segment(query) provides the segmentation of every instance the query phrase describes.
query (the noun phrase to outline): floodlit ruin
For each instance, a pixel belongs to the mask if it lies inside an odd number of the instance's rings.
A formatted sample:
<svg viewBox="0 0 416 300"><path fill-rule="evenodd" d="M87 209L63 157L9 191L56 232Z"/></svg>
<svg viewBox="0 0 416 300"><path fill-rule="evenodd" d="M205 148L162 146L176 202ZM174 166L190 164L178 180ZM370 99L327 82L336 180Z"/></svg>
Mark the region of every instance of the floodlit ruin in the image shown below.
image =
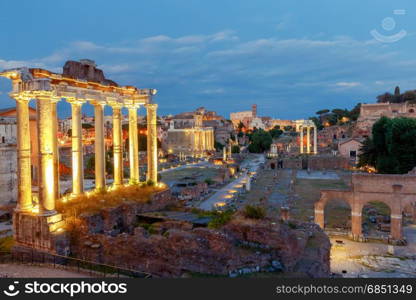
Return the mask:
<svg viewBox="0 0 416 300"><path fill-rule="evenodd" d="M64 99L72 105L72 197L84 194L84 169L81 126L81 106L89 101L94 107L95 133L95 191L106 191L104 132L104 108L107 104L113 108L113 139L114 181L111 189L116 189L124 185L122 157L121 108L128 108L129 116L129 152L130 174L129 183L134 184L139 183L139 161L137 131L137 112L140 106L145 106L147 113L147 156L148 162L147 181L156 184L158 180L157 163L157 134L156 115L157 105L153 101L153 97L156 93L156 89L140 89L130 86L120 86L104 77L102 70L98 69L93 61L83 59L79 62L69 61L65 64L63 74L58 74L42 69L21 68L11 69L0 72L0 76L10 79L12 83L12 90L9 95L16 101L17 117L17 179L18 193L17 206L13 216L14 236L17 248L32 248L56 253L58 243L63 243L62 237L64 221L61 215L57 213L55 206L60 197L59 188L57 130L57 103ZM32 193L31 152L31 142L29 126L29 103L32 100L36 101L39 154L38 183L40 188L36 198Z"/></svg>

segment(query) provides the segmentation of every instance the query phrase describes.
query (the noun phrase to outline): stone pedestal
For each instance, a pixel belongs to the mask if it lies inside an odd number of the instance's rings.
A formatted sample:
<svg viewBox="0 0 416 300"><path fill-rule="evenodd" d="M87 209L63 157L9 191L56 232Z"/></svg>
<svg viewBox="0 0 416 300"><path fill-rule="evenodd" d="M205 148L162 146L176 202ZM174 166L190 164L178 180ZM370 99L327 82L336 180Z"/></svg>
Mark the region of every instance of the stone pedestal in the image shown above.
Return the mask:
<svg viewBox="0 0 416 300"><path fill-rule="evenodd" d="M14 212L13 217L13 227L15 242L15 250L20 251L25 248L34 249L38 251L43 251L63 255L67 255L69 250L69 241L65 232L63 229L64 223L61 214L57 214L44 216L21 212Z"/></svg>

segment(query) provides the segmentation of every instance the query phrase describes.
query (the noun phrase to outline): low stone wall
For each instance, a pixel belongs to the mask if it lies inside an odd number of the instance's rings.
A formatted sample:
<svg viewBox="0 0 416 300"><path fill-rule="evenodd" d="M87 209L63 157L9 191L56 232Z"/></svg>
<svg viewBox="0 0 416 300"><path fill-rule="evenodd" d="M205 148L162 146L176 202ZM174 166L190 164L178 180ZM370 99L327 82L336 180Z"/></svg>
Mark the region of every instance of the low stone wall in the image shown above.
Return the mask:
<svg viewBox="0 0 416 300"><path fill-rule="evenodd" d="M312 156L308 157L287 158L283 159L283 167L290 169L302 169L304 168L312 170L320 170L343 169L347 169L351 168L350 163L347 159L343 157L333 156Z"/></svg>
<svg viewBox="0 0 416 300"><path fill-rule="evenodd" d="M167 208L168 206L175 205L176 199L172 195L170 189L165 190L154 194L149 202L143 203L139 203L133 202L129 203L125 203L120 206L112 208L105 208L97 214L82 215L78 217L84 222L89 233L102 233L114 235L124 232L132 232L134 228L134 224L136 223L136 218L137 214L142 213L162 210Z"/></svg>
<svg viewBox="0 0 416 300"><path fill-rule="evenodd" d="M105 234L92 234L88 232L82 233L71 248L72 254L76 257L101 263L143 271L162 277L177 277L194 273L229 276L233 277L243 273L285 271L308 277L326 277L330 275L329 261L330 245L329 240L323 231L314 224L299 224L288 226L287 224L268 220L254 220L238 217L230 222L221 229L193 228L177 222L164 222L158 225L158 229L163 228L163 232L154 233L142 227L137 227L130 233L124 233L113 236Z"/></svg>

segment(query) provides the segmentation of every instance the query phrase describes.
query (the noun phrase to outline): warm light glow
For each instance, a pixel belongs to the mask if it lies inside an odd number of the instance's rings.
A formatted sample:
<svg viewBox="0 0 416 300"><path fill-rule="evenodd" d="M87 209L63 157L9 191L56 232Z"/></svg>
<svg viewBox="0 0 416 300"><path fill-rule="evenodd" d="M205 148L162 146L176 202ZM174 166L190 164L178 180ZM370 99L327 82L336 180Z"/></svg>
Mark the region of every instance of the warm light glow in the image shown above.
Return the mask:
<svg viewBox="0 0 416 300"><path fill-rule="evenodd" d="M229 199L233 198L233 195L225 195L224 198Z"/></svg>
<svg viewBox="0 0 416 300"><path fill-rule="evenodd" d="M217 202L213 205L215 205L215 207L223 207L227 205L225 202Z"/></svg>
<svg viewBox="0 0 416 300"><path fill-rule="evenodd" d="M39 213L39 206L37 205L35 206L33 206L31 210L32 213L37 214Z"/></svg>

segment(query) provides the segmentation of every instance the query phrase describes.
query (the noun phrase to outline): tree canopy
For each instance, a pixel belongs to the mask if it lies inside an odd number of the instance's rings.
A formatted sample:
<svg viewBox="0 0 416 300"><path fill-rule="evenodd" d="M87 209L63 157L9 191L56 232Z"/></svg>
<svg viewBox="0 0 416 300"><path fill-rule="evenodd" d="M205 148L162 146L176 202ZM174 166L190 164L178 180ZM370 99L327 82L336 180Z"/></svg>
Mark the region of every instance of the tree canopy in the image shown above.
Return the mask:
<svg viewBox="0 0 416 300"><path fill-rule="evenodd" d="M391 174L403 174L408 172L416 166L416 119L408 118L397 118L391 119L386 117L382 117L373 125L372 132L372 137L365 140L360 150L359 161L359 166L371 166L375 168L378 173Z"/></svg>
<svg viewBox="0 0 416 300"><path fill-rule="evenodd" d="M272 143L272 137L270 133L265 131L262 129L256 129L249 137L251 142L249 146L248 145L248 150L252 153L262 153L269 150Z"/></svg>

